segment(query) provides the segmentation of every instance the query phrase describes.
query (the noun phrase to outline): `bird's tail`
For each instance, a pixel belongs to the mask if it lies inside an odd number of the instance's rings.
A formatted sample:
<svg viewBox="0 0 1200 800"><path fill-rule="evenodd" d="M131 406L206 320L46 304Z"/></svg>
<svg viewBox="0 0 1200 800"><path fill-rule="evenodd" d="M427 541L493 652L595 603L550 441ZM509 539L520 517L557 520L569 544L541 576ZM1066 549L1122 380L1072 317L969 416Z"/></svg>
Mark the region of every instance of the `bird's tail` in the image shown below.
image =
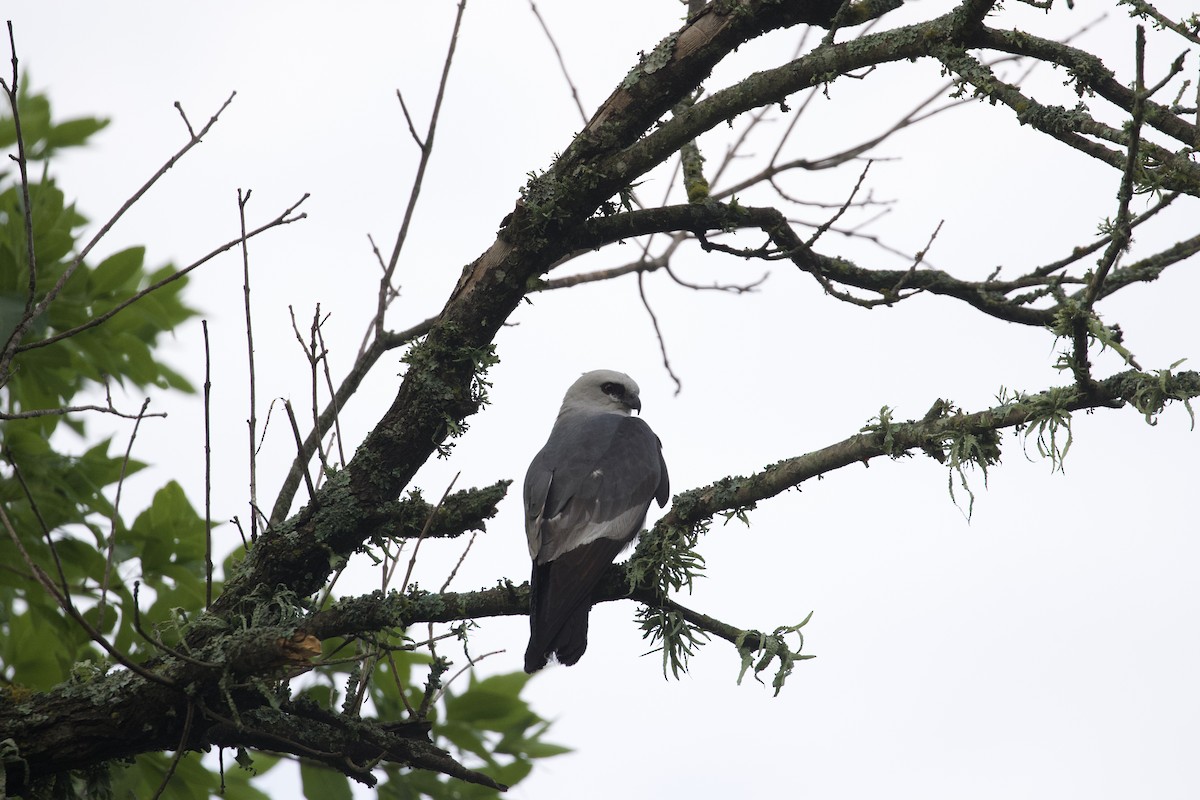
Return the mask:
<svg viewBox="0 0 1200 800"><path fill-rule="evenodd" d="M602 538L568 551L552 561L534 565L531 577L530 639L525 656L525 672L532 673L544 667L552 655L563 665L574 665L587 649L588 618L593 592L609 565L626 544L616 540Z"/></svg>
<svg viewBox="0 0 1200 800"><path fill-rule="evenodd" d="M545 614L531 613L531 636L525 655L524 669L528 673L532 673L544 667L552 654L560 664L569 665L576 663L586 651L588 622L590 609L590 604L585 603L578 607L568 619L562 620L556 631L551 627L556 621Z"/></svg>

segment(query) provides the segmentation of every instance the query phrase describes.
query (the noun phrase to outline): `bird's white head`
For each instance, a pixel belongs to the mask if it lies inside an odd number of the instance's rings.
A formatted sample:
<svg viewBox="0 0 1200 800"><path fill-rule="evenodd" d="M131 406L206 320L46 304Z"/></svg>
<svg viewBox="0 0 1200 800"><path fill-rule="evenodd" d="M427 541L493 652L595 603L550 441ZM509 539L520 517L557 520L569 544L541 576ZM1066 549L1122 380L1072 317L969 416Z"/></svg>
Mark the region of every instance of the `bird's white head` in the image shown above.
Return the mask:
<svg viewBox="0 0 1200 800"><path fill-rule="evenodd" d="M634 410L641 411L640 391L636 382L626 374L610 370L595 370L584 374L571 385L565 395L559 415L574 412L603 413L614 413L628 416Z"/></svg>

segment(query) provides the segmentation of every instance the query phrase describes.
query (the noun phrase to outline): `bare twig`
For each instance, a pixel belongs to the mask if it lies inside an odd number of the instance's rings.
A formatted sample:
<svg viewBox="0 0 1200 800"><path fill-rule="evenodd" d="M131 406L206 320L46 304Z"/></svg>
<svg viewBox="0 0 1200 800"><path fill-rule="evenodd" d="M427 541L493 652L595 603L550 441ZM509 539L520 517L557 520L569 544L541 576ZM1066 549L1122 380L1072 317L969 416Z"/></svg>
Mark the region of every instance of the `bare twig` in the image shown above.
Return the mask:
<svg viewBox="0 0 1200 800"><path fill-rule="evenodd" d="M35 306L28 311L14 329L0 358L0 374L4 374L16 351L30 348L18 346L34 321L44 313L91 251L125 213L148 192L151 187L189 151L202 140L203 136L215 125L220 115L231 103L236 93L234 91L198 133L191 133L189 141L172 156L138 189L134 192L100 228L78 253L54 285ZM43 340L33 346L43 346L51 342Z"/></svg>
<svg viewBox="0 0 1200 800"><path fill-rule="evenodd" d="M420 150L425 150L426 145L417 132L415 128L414 122L405 102L401 91L397 88L396 94L408 127L410 134Z"/></svg>
<svg viewBox="0 0 1200 800"><path fill-rule="evenodd" d="M187 751L186 746L191 733L194 715L195 705L190 698L186 705L186 715L179 743L170 764L151 800L157 800L162 796L175 772L182 758Z"/></svg>
<svg viewBox="0 0 1200 800"><path fill-rule="evenodd" d="M682 383L672 369L667 352L663 335L656 316L650 305L645 293L642 272L638 272L638 290L641 301L650 319L657 338L664 367L676 386L675 395L679 394L682 389Z"/></svg>
<svg viewBox="0 0 1200 800"><path fill-rule="evenodd" d="M318 349L317 333L321 323L319 302L315 308L309 332L309 341L306 343L298 327L293 307L289 304L288 309L294 335L304 353L309 366L311 389L311 411L313 423L313 430L317 430L319 425L318 364L326 357L323 348ZM316 454L321 464L322 473L329 468L325 451L319 440ZM303 453L303 443L299 436L299 432L296 428L295 433L297 438L298 456ZM305 469L306 480L309 472ZM295 424L293 419L293 429Z"/></svg>
<svg viewBox="0 0 1200 800"><path fill-rule="evenodd" d="M904 117L880 134L853 146L820 158L812 159L795 159L780 163L778 159L784 142L800 119L803 111L811 100L820 93L815 89L811 90L795 113L768 165L757 173L735 184L714 192L714 197L725 199L763 181L771 181L774 186L774 178L783 173L798 169L813 171L831 169L858 158L879 145L899 131L969 102L964 99L942 105L921 113L924 109L945 95L951 84L946 84L917 105ZM886 160L875 156L874 161Z"/></svg>
<svg viewBox="0 0 1200 800"><path fill-rule="evenodd" d="M1106 277L1124 251L1128 248L1131 241L1131 231L1129 207L1132 200L1135 177L1139 171L1139 148L1144 111L1144 104L1147 94L1144 82L1145 38L1144 28L1139 24L1136 29L1134 98L1130 124L1128 128L1128 144L1126 160L1117 195L1118 205L1117 214L1112 226L1109 244L1084 295L1084 309L1090 313Z"/></svg>
<svg viewBox="0 0 1200 800"><path fill-rule="evenodd" d="M401 682L399 669L396 663L393 652L389 649L386 654L397 689L397 693L403 704L410 719L416 719L416 711L412 706L408 699L407 694Z"/></svg>
<svg viewBox="0 0 1200 800"><path fill-rule="evenodd" d="M439 592L445 592L461 567L475 542L479 532L472 532L467 544L459 558L439 590Z"/></svg>
<svg viewBox="0 0 1200 800"><path fill-rule="evenodd" d="M546 280L537 290L542 292L569 288L584 284L610 280L628 274L655 271L666 266L670 256L687 237L681 236L663 255L652 258L643 257L619 266Z"/></svg>
<svg viewBox="0 0 1200 800"><path fill-rule="evenodd" d="M178 270L152 284L106 312L79 325L49 337L21 345L15 349L18 353L50 345L101 324L146 296L166 285L182 278L219 255L271 229L296 222L307 218L306 212L292 216L296 209L309 197L307 193L273 220L255 229L222 244L183 269Z"/></svg>
<svg viewBox="0 0 1200 800"><path fill-rule="evenodd" d="M373 339L357 358L320 416L318 430L310 431L305 440L302 454L294 459L276 498L271 514L271 522L282 521L290 508L308 462L320 444L320 438L334 425L340 408L344 408L380 357L389 351L413 341L428 332L432 327L437 318L430 318L401 332L385 332L382 337Z"/></svg>
<svg viewBox="0 0 1200 800"><path fill-rule="evenodd" d="M397 93L411 135L421 151L416 173L393 249L386 265L374 241L370 239L372 248L382 267L375 314L371 320L354 363L336 392L332 391L330 401L318 419L316 427L305 438L302 449L288 471L271 511L270 521L280 521L285 517L305 472L307 462L320 447L321 440L329 428L337 424L339 409L344 408L368 372L385 352L414 340L429 330L435 318L428 319L405 331L394 333L385 330L384 325L386 310L396 295L393 280L420 194L425 173L432 155L437 124L444 100L449 75L466 6L466 0L460 0L426 134L423 139L417 132L411 115L401 95Z"/></svg>
<svg viewBox="0 0 1200 800"><path fill-rule="evenodd" d="M408 591L409 585L421 543L425 538L436 514L453 488L461 473L456 473L439 500L431 510L420 534L414 546L401 587L401 591ZM388 583L391 583L392 572L394 572L396 562L393 563L388 576Z"/></svg>
<svg viewBox="0 0 1200 800"><path fill-rule="evenodd" d="M303 443L294 412L291 405L290 400L284 399L283 404L293 432L298 450L302 449ZM315 493L315 488L312 480L306 469L303 476L308 492L310 501Z"/></svg>
<svg viewBox="0 0 1200 800"><path fill-rule="evenodd" d="M327 354L323 348L318 347L317 335L322 323L320 315L320 303L315 306L309 333L308 351L310 355L311 401L310 408L314 431L317 427L319 412L319 372L318 365L326 361ZM321 475L329 470L328 459L324 448L319 447L317 453L321 466ZM303 444L298 429L294 428L298 453Z"/></svg>
<svg viewBox="0 0 1200 800"><path fill-rule="evenodd" d="M582 121L586 125L588 118L581 101L578 90L570 75L561 52L554 38L541 14L533 0L529 0L529 5L554 53L562 74L570 90L573 101Z"/></svg>
<svg viewBox="0 0 1200 800"><path fill-rule="evenodd" d="M257 469L256 428L257 424L256 409L256 382L251 303L251 293L248 249L246 233L245 208L251 197L252 190L243 191L240 187L237 194L243 273L243 289L245 329L247 344L249 387L248 401L249 409L248 425L249 441L249 500L251 508L251 519L250 538L252 542L256 540L258 531L257 498Z"/></svg>
<svg viewBox="0 0 1200 800"><path fill-rule="evenodd" d="M0 85L8 96L13 118L17 149L16 160L20 177L20 188L22 200L22 211L25 239L28 289L22 319L32 319L37 290L37 266L33 228L33 217L27 168L28 164L19 110L19 70L13 25L10 19L7 24L12 66L11 83L0 78ZM6 343L4 353L6 357L0 363L0 379L6 374L10 347L22 334L19 324Z"/></svg>
<svg viewBox="0 0 1200 800"><path fill-rule="evenodd" d="M384 319L393 279L420 193L424 176L432 154L436 128L444 98L450 70L466 5L466 0L460 0L434 104L426 134L422 142L413 131L413 137L419 141L421 154L408 201L393 250L380 284L376 314L373 321L377 338L384 332ZM412 131L411 119L405 108L405 115Z"/></svg>
<svg viewBox="0 0 1200 800"><path fill-rule="evenodd" d="M222 664L197 659L184 652L166 645L159 636L152 636L143 628L140 610L140 581L135 580L133 587L132 624L134 631L140 635L146 642L156 649L182 661L205 669L218 670L222 669Z"/></svg>
<svg viewBox="0 0 1200 800"><path fill-rule="evenodd" d="M1200 44L1200 27L1196 22L1196 16L1192 15L1192 25L1190 29L1182 23L1169 18L1152 5L1144 0L1126 0L1136 13L1152 18L1158 25L1171 30L1182 37L1196 44Z"/></svg>
<svg viewBox="0 0 1200 800"><path fill-rule="evenodd" d="M752 112L747 123L737 137L727 148L721 162L714 171L711 183L714 188L718 185L725 172L739 157L752 131L767 120L771 107L764 106ZM816 93L815 90L806 94L800 105L793 113L768 163L774 165L782 149L801 119ZM804 50L813 31L812 26L804 26L790 59L795 60ZM715 198L724 199L752 184L739 184L739 186L712 193Z"/></svg>
<svg viewBox="0 0 1200 800"><path fill-rule="evenodd" d="M146 396L134 425L122 462L111 517L110 532L105 561L105 566L100 587L96 613L97 623L102 626L104 622L104 616L110 582L119 524L119 508L125 479L132 449L143 416L150 403L150 398Z"/></svg>
<svg viewBox="0 0 1200 800"><path fill-rule="evenodd" d="M837 31L846 24L849 18L848 12L851 6L851 0L843 0L834 14L828 26L827 32L822 39L821 46L833 46Z"/></svg>
<svg viewBox="0 0 1200 800"><path fill-rule="evenodd" d="M864 167L851 191L842 205L827 222L818 227L811 237L806 242L807 247L812 247L821 236L836 222L840 219L856 196L873 162L869 160Z"/></svg>
<svg viewBox="0 0 1200 800"><path fill-rule="evenodd" d="M322 326L316 326L315 331L317 342L323 355L322 362L322 369L326 387L330 397L330 404L333 410L334 441L338 449L339 466L344 466L346 462L337 404L337 397L334 389L329 365L328 350L324 340ZM315 391L314 394L313 419L314 431L320 431L320 421L317 409Z"/></svg>
<svg viewBox="0 0 1200 800"><path fill-rule="evenodd" d="M434 703L441 699L450 684L470 669L486 658L506 652L505 650L499 649L474 657L467 655L468 663L455 672L449 679L445 681L437 692L434 698Z"/></svg>
<svg viewBox="0 0 1200 800"><path fill-rule="evenodd" d="M937 237L945 221L941 219L938 223L924 247L914 255L913 262L908 271L905 273L891 290L893 294L898 295L917 268L924 260L928 251Z"/></svg>
<svg viewBox="0 0 1200 800"><path fill-rule="evenodd" d="M1038 267L1030 272L1031 275L1040 276L1048 275L1066 267L1095 252L1109 243L1112 239L1111 233L1102 236L1090 244L1082 247L1077 247L1067 256L1063 258ZM1179 197L1179 193L1172 192L1166 194L1152 207L1130 221L1130 229L1134 228L1148 220L1167 207Z"/></svg>
<svg viewBox="0 0 1200 800"><path fill-rule="evenodd" d="M237 529L243 545L243 550L249 550L249 542L247 538L243 527L240 518L235 516L229 520Z"/></svg>
<svg viewBox="0 0 1200 800"><path fill-rule="evenodd" d="M73 413L91 411L109 414L122 418L134 420L142 418L167 417L166 412L158 412L146 414L122 412L111 405L105 406L88 404L75 406L66 406L44 409L35 409L16 413L0 412L0 419L5 420L31 419L49 416L63 416Z"/></svg>
<svg viewBox="0 0 1200 800"><path fill-rule="evenodd" d="M737 294L752 293L767 280L771 273L765 272L758 278L748 283L738 284L720 284L715 282L710 285L702 285L683 280L674 271L669 264L664 264L665 271L674 282L682 287L697 291L716 291ZM648 272L651 270L643 270Z"/></svg>
<svg viewBox="0 0 1200 800"><path fill-rule="evenodd" d="M13 471L14 476L20 485L28 503L39 524L55 565L56 570L60 583L60 588L63 596L68 602L72 602L69 585L61 559L50 528L41 512L40 508L11 451L6 444L4 448L4 455Z"/></svg>
<svg viewBox="0 0 1200 800"><path fill-rule="evenodd" d="M194 129L181 104L179 101L174 101L173 106L178 112L187 129L188 132L191 137L195 138L196 136Z"/></svg>
<svg viewBox="0 0 1200 800"><path fill-rule="evenodd" d="M211 511L212 493L211 409L211 376L210 345L207 320L201 320L203 335L205 377L203 387L204 421L204 444L205 464L204 469L205 491L205 571L206 579L205 608L211 607L212 602L213 580L213 570L212 515Z"/></svg>

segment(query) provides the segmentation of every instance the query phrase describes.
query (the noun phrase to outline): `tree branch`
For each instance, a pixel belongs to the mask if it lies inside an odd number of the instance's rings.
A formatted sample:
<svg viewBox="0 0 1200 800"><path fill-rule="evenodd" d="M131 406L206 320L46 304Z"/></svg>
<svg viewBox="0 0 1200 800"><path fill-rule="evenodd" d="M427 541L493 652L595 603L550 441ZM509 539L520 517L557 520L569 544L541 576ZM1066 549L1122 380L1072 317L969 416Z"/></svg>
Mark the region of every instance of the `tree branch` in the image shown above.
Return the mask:
<svg viewBox="0 0 1200 800"><path fill-rule="evenodd" d="M729 476L704 487L681 492L647 536L663 535L674 529L694 530L719 514L743 512L761 501L775 497L804 482L854 464L881 457L897 458L917 450L939 457L964 437L994 434L1006 428L1036 427L1050 413L1067 414L1082 410L1133 406L1150 419L1170 401L1187 402L1200 396L1200 372L1191 371L1174 374L1166 371L1151 374L1129 369L1096 383L1096 393L1086 394L1073 385L1053 388L973 413L951 413L949 404L939 401L934 412L917 421L899 422L881 421L848 438L803 455L788 458L749 476ZM300 630L321 639L362 634L425 623L443 623L497 616L527 615L529 585L504 582L493 588L471 592L380 592L341 600L305 619ZM646 602L644 590L630 591L627 565L615 565L593 597L593 603L632 597ZM709 631L728 639L719 628Z"/></svg>

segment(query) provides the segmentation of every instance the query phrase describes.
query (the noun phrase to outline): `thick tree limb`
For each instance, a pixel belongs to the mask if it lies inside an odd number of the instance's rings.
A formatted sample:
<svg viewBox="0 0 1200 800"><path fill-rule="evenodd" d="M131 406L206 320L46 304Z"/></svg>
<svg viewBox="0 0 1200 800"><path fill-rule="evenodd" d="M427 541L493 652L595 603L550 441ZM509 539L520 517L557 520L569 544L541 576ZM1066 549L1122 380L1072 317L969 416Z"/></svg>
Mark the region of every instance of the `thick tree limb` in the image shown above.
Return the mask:
<svg viewBox="0 0 1200 800"><path fill-rule="evenodd" d="M959 299L987 314L1006 321L1045 327L1053 321L1053 310L1029 307L1030 297L1009 298L1014 291L1069 283L1075 279L1032 274L1008 281L964 281L940 270L931 269L913 270L871 269L860 267L845 259L823 255L808 247L790 226L782 213L774 208L744 207L709 203L681 205L633 212L589 221L573 241L580 246L598 247L607 243L659 231L690 230L702 235L704 231L754 227L764 231L775 247L725 251L747 258L778 260L786 258L802 270L820 278L850 287L878 293L885 302L898 301L918 290Z"/></svg>
<svg viewBox="0 0 1200 800"><path fill-rule="evenodd" d="M316 640L295 631L295 627L263 626L210 637L208 647L185 658L168 654L145 662L144 666L175 686L189 686L186 694L123 669L62 685L49 692L18 696L12 692L0 699L0 739L18 743L20 761L7 764L7 793L20 796L26 784L50 773L83 768L96 763L178 748L189 703L199 706L186 745L190 749L203 749L213 744L235 747L247 746L319 760L360 781L371 783L370 766L379 759L442 773L497 789L493 779L465 768L412 731L392 732L390 727L325 711L321 719L271 708L278 682L296 670L308 670L310 657L320 650Z"/></svg>
<svg viewBox="0 0 1200 800"><path fill-rule="evenodd" d="M1135 102L1134 92L1130 87L1117 81L1113 72L1095 55L1063 43L1045 39L1022 31L1004 31L981 26L964 39L967 47L980 47L1037 59L1041 61L1067 67L1081 94L1085 90L1091 90L1128 113L1132 113ZM1145 124L1169 136L1185 146L1195 147L1200 141L1200 129L1172 112L1166 106L1147 100L1145 104Z"/></svg>
<svg viewBox="0 0 1200 800"><path fill-rule="evenodd" d="M980 434L1034 423L1051 408L1067 412L1132 404L1144 413L1161 408L1162 398L1182 400L1200 397L1200 373L1191 370L1166 377L1129 370L1098 382L1096 395L1086 395L1075 386L1055 388L1003 405L970 414L958 413L925 420L891 424L855 435L811 453L783 460L749 477L727 477L709 486L677 496L670 510L655 524L655 531L679 526L690 527L719 513L747 508L758 502L773 497L810 479L848 465L884 456L896 457L914 450L941 451L947 442L968 434ZM1147 408L1147 401L1157 409Z"/></svg>
<svg viewBox="0 0 1200 800"><path fill-rule="evenodd" d="M494 517L511 481L503 480L487 487L462 490L449 495L437 507L423 500L420 494L411 495L397 502L385 504L382 509L381 530L380 535L386 538L416 538L422 535L427 538L453 538L470 531L486 531L485 521Z"/></svg>
<svg viewBox="0 0 1200 800"><path fill-rule="evenodd" d="M972 85L980 96L1000 101L1013 110L1019 122L1027 124L1069 146L1119 170L1126 167L1126 149L1130 143L1130 134L1100 123L1081 108L1070 109L1039 103L1013 86L997 78L991 70L967 53L960 45L940 47L938 57L947 68ZM1144 140L1141 145L1154 167L1146 166L1138 181L1152 181L1167 190L1200 196L1200 167L1189 159L1190 152L1185 148L1178 153ZM1167 127L1178 134L1195 136L1195 128L1179 120L1180 125L1166 125L1160 113L1154 116L1161 127ZM1096 138L1115 143L1120 148L1110 148L1098 142Z"/></svg>

